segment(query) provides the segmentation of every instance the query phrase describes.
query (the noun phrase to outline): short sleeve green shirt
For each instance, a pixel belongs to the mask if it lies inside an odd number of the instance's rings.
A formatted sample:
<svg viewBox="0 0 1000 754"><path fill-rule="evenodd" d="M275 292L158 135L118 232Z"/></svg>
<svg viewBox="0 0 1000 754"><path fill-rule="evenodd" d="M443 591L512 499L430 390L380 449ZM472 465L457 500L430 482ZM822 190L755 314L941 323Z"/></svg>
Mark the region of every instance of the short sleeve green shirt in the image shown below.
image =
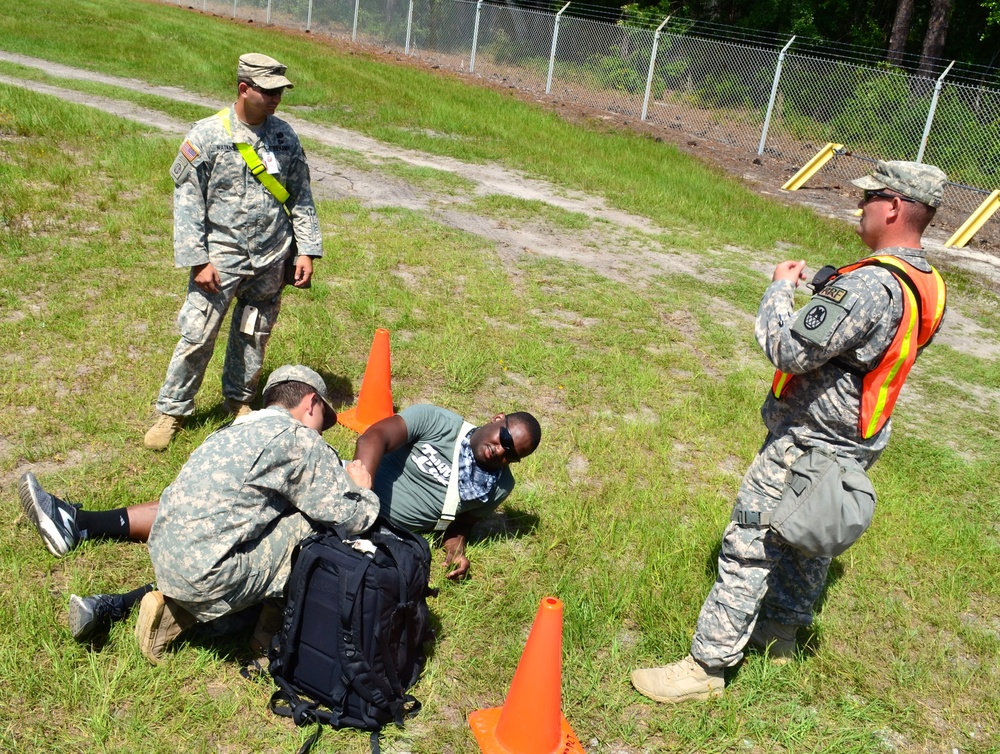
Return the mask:
<svg viewBox="0 0 1000 754"><path fill-rule="evenodd" d="M409 407L399 413L407 428L407 443L383 458L375 475L373 490L378 496L381 504L381 514L396 524L413 531L428 531L434 529L442 512L451 472L455 443L461 440L459 434L464 418L453 412L433 405L422 404ZM486 503L479 501L460 501L457 513L469 513L475 516L484 516L494 510L510 493L514 486L514 479L509 469L504 467Z"/></svg>

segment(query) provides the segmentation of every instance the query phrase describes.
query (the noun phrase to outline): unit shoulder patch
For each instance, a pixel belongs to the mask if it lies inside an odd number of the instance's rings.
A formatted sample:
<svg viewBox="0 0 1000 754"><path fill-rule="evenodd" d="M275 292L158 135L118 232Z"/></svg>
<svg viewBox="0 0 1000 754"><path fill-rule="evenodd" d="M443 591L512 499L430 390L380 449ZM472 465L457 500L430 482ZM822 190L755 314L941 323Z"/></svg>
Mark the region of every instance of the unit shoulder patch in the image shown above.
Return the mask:
<svg viewBox="0 0 1000 754"><path fill-rule="evenodd" d="M175 184L179 186L184 180L189 172L192 170L192 165L182 154L178 154L170 168L170 174Z"/></svg>
<svg viewBox="0 0 1000 754"><path fill-rule="evenodd" d="M848 290L834 285L828 285L815 295L818 295L838 303L842 302L850 293Z"/></svg>
<svg viewBox="0 0 1000 754"><path fill-rule="evenodd" d="M858 298L855 292L835 286L828 286L810 300L808 304L797 313L790 330L807 341L822 346L828 343L831 335L847 317Z"/></svg>

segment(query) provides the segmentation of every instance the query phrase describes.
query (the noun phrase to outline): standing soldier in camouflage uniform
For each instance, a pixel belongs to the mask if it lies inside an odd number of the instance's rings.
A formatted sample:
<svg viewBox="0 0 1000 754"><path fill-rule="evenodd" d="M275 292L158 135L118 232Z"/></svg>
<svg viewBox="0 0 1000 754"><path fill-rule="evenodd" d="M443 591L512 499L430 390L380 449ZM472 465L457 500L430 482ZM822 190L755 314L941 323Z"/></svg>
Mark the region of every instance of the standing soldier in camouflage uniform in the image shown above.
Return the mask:
<svg viewBox="0 0 1000 754"><path fill-rule="evenodd" d="M195 124L187 136L170 170L174 183L174 233L175 265L191 268L187 296L177 320L181 334L157 400L158 420L143 438L147 449L165 450L186 416L194 412L194 398L204 377L223 318L236 298L221 384L227 410L237 415L249 412L263 362L264 351L279 311L286 264L294 257L294 286L307 288L313 272L313 258L322 257L322 246L305 154L292 127L273 115L285 89L293 86L285 75L286 67L268 56L253 53L240 56L237 73L237 100L232 106Z"/></svg>
<svg viewBox="0 0 1000 754"><path fill-rule="evenodd" d="M634 670L630 680L641 694L664 703L722 695L725 669L737 665L748 642L780 663L794 658L797 629L811 624L813 607L823 590L831 558L810 556L793 547L766 524L785 490L790 467L810 449L826 450L870 468L889 442L891 401L885 402L885 389L898 391L909 365L899 374L896 358L911 344L910 354L930 340L944 313L944 284L925 258L920 239L942 198L946 175L936 167L907 162L879 162L874 174L852 182L864 191L858 230L861 239L877 256L839 270L825 286L818 275L814 282L815 294L806 306L794 312L794 290L804 278L802 260L779 263L760 304L755 327L756 340L779 371L761 413L768 435L740 485L732 520L723 534L716 582L702 608L688 657L668 666ZM921 343L899 343L917 329L913 322L921 313L934 320L929 328L920 327ZM872 375L884 377L881 394L871 383ZM909 318L918 297L914 320Z"/></svg>
<svg viewBox="0 0 1000 754"><path fill-rule="evenodd" d="M371 477L359 461L343 466L335 450L319 434L337 421L321 376L305 366L283 366L271 374L264 389L265 409L249 413L211 435L189 458L173 483L162 492L148 544L159 591L144 588L125 595L108 595L124 616L132 606L127 599L141 598L136 636L143 654L155 664L181 632L199 622L207 622L281 596L290 572L293 548L319 525L340 525L351 535L370 528L379 511L379 501L371 489Z"/></svg>

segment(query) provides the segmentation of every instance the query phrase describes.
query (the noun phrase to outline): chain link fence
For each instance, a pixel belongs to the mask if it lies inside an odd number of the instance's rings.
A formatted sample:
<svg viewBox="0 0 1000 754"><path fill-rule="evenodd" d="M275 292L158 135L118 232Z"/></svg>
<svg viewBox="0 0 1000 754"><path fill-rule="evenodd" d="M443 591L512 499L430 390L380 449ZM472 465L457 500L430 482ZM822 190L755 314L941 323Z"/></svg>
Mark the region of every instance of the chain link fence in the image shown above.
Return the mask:
<svg viewBox="0 0 1000 754"><path fill-rule="evenodd" d="M629 117L761 154L797 169L828 142L843 144L846 150L823 169L848 180L869 172L872 159L918 160L938 165L950 175L944 203L967 215L1000 185L1000 89L959 73L929 78L870 60L859 62L833 47L827 55L808 43L797 53L794 38L785 42L727 38L724 33L699 34L690 21L667 19L655 30L564 14L569 4L556 14L511 5L463 0L235 0L231 3L202 1L201 10L336 37L413 54L443 67Z"/></svg>

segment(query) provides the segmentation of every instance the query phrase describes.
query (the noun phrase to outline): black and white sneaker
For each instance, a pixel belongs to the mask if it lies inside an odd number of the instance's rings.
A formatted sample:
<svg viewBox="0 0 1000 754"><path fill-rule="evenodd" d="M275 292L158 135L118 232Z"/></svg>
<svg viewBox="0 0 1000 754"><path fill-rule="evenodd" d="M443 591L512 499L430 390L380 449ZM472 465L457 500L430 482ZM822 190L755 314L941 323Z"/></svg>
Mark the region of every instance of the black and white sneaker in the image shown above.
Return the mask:
<svg viewBox="0 0 1000 754"><path fill-rule="evenodd" d="M35 526L49 551L56 557L61 557L78 545L82 538L76 522L77 511L81 506L73 505L59 499L45 491L31 472L27 472L21 477L19 490L21 503L26 515Z"/></svg>
<svg viewBox="0 0 1000 754"><path fill-rule="evenodd" d="M100 594L82 597L74 594L70 598L68 616L70 630L75 640L83 642L90 640L97 632L107 631L115 621L122 620L128 613L121 595Z"/></svg>

